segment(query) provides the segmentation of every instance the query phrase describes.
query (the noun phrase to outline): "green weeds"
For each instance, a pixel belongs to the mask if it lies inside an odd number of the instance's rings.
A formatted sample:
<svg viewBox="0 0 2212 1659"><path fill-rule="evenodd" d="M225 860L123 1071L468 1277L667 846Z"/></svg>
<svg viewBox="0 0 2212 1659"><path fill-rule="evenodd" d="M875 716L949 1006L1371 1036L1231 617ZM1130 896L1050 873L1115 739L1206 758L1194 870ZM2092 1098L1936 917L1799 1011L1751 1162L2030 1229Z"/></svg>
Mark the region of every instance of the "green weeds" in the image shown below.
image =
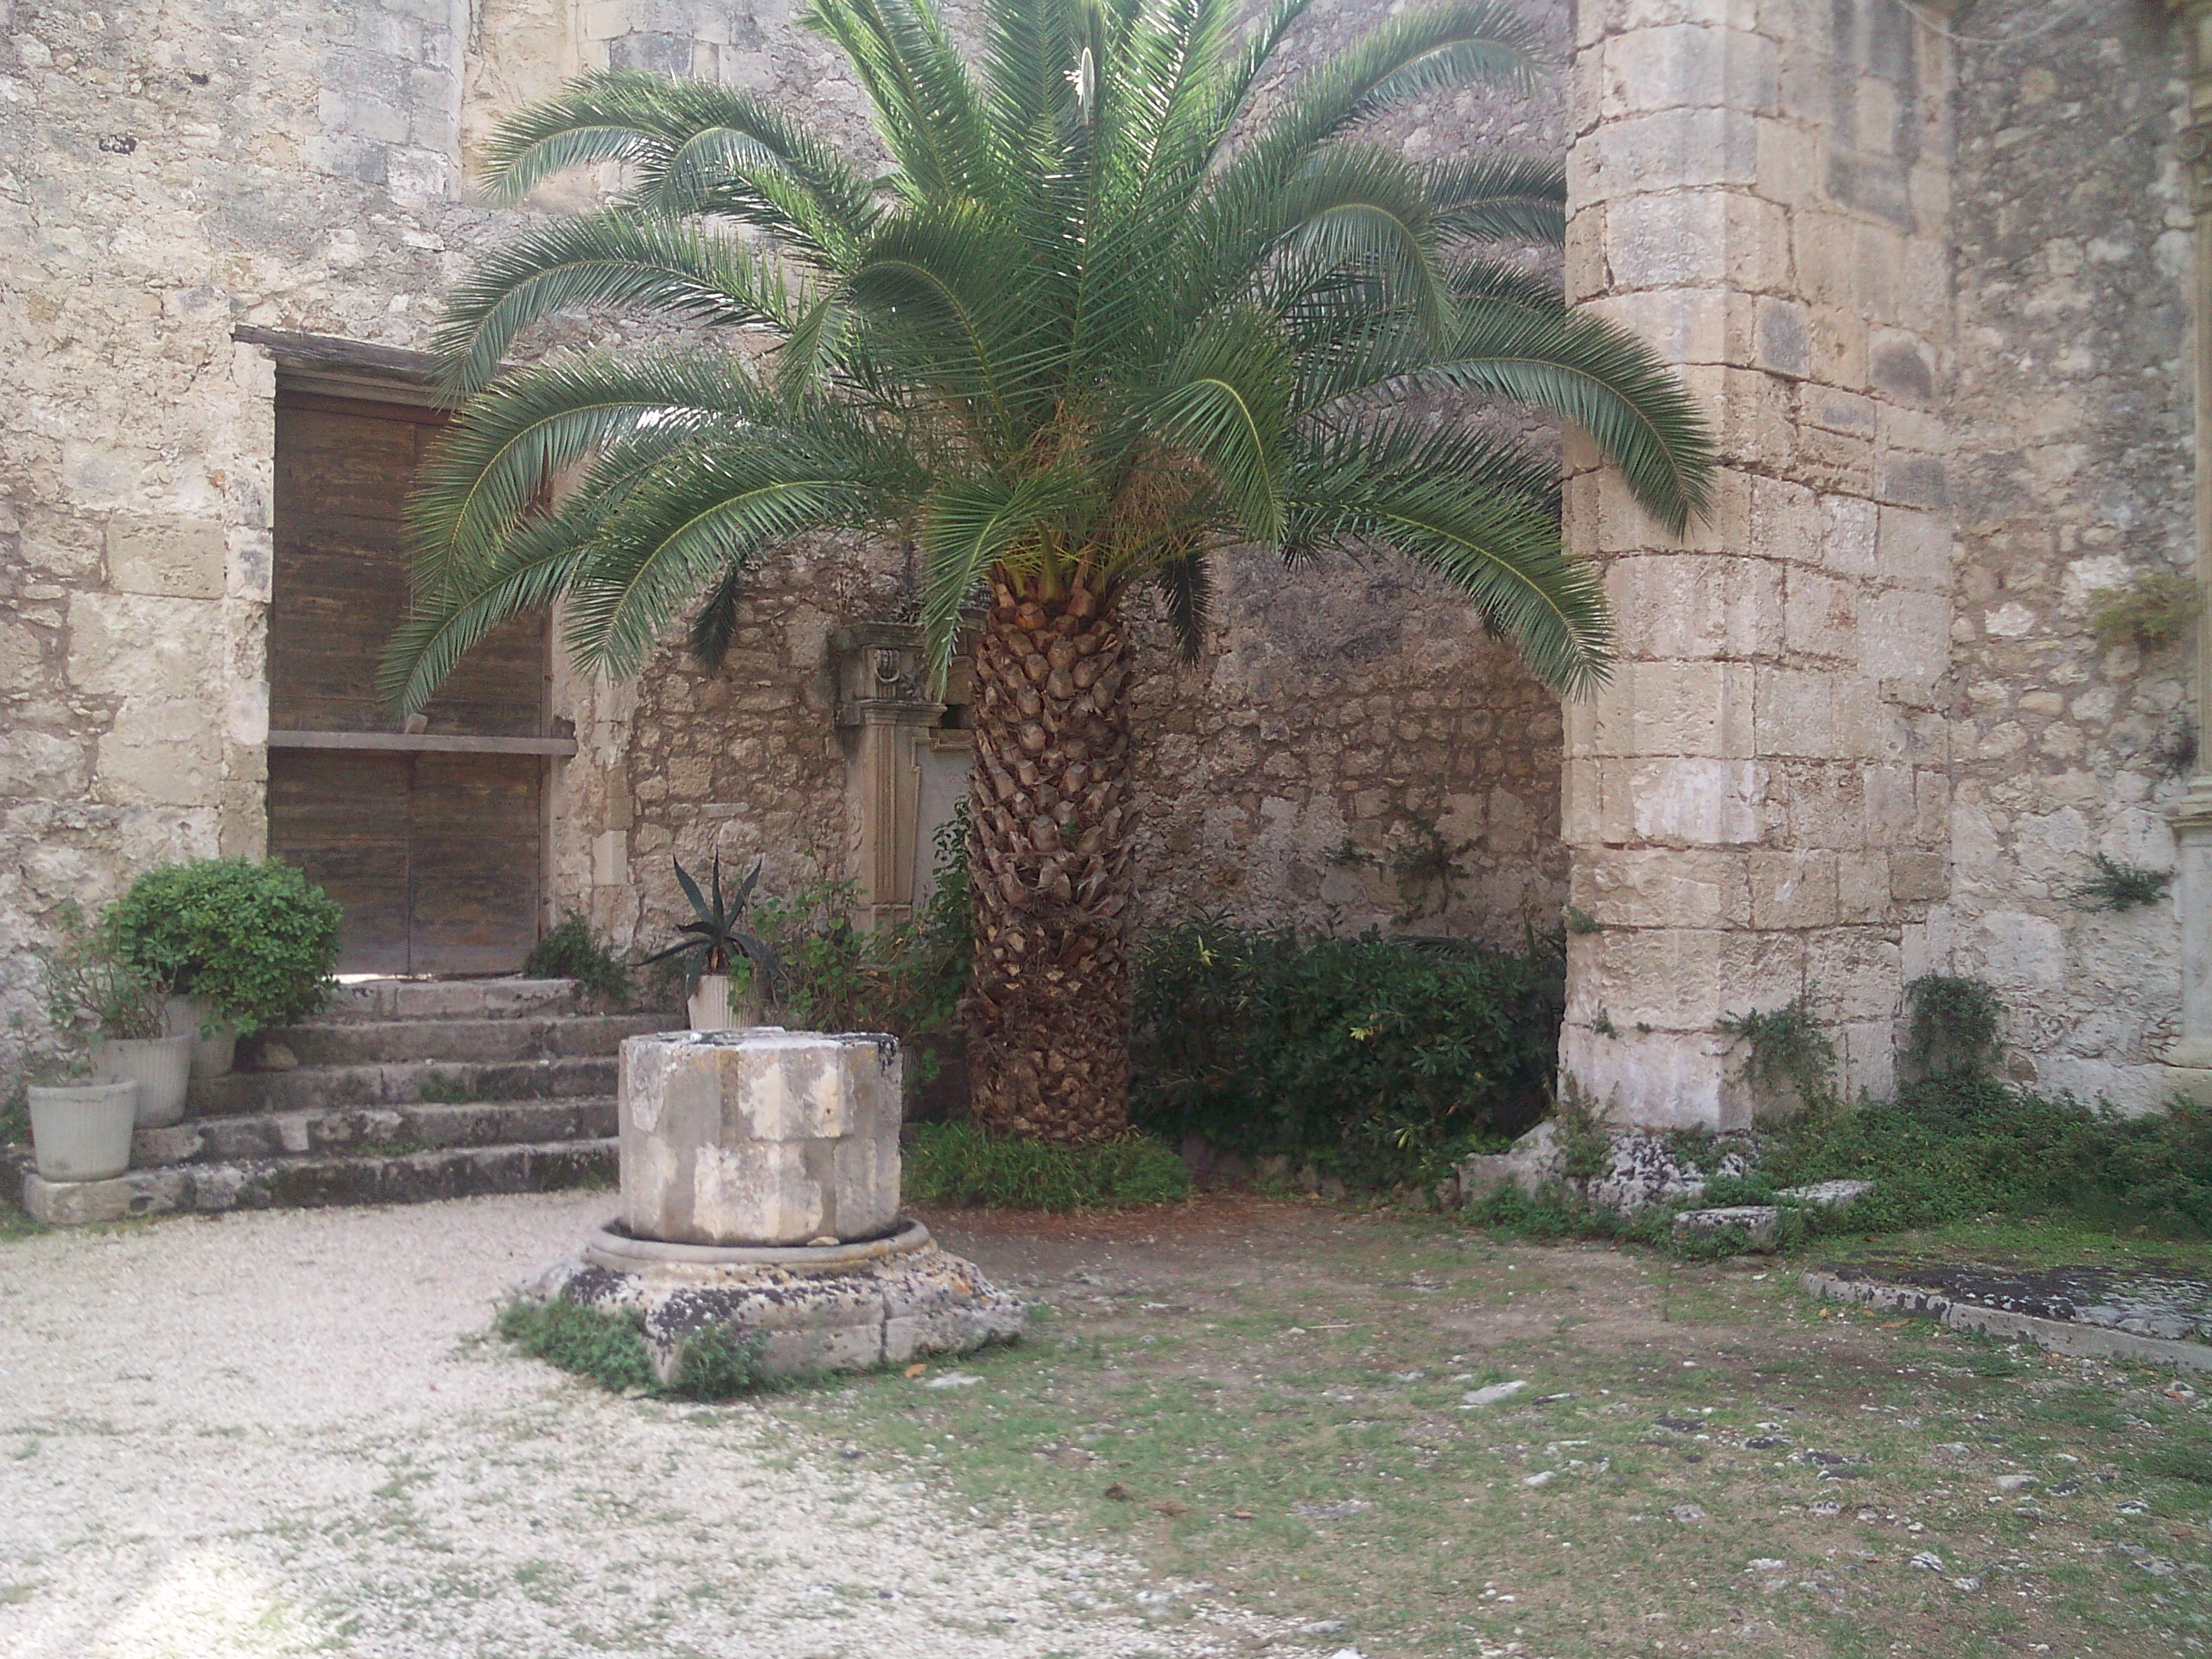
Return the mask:
<svg viewBox="0 0 2212 1659"><path fill-rule="evenodd" d="M521 1350L560 1369L588 1378L614 1393L637 1389L650 1394L695 1400L721 1400L759 1391L766 1381L760 1365L760 1340L723 1325L709 1325L679 1344L673 1379L664 1383L655 1370L645 1338L640 1314L594 1309L556 1299L544 1303L514 1301L501 1311L495 1328Z"/></svg>
<svg viewBox="0 0 2212 1659"><path fill-rule="evenodd" d="M925 1205L1052 1211L1103 1210L1175 1202L1188 1195L1189 1173L1173 1149L1141 1135L1104 1142L1065 1147L992 1137L968 1123L921 1124L904 1154L903 1185L909 1200Z"/></svg>

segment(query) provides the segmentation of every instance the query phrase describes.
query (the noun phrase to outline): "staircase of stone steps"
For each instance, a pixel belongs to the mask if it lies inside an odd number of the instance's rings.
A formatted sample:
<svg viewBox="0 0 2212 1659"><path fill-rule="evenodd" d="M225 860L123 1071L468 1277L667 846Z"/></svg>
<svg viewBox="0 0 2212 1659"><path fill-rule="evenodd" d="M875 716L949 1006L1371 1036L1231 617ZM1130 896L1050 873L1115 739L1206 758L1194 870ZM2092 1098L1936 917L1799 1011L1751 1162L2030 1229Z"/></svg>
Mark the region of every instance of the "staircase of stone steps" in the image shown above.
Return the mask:
<svg viewBox="0 0 2212 1659"><path fill-rule="evenodd" d="M623 1037L681 1026L680 1014L598 1014L583 1007L570 981L509 979L451 981L378 980L341 986L316 1018L241 1046L241 1069L219 1077L194 1079L184 1122L137 1135L130 1170L110 1180L52 1184L30 1173L24 1179L24 1205L35 1218L58 1226L179 1211L422 1201L485 1193L537 1192L614 1180L617 1054Z"/></svg>

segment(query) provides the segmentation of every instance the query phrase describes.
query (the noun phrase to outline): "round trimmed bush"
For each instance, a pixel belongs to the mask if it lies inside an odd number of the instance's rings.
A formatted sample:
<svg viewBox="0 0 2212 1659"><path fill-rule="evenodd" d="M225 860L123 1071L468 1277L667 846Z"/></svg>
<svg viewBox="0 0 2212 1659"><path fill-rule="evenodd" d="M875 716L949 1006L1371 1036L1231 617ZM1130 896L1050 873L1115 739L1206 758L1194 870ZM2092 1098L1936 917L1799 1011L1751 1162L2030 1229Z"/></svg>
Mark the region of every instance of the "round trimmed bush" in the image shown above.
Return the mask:
<svg viewBox="0 0 2212 1659"><path fill-rule="evenodd" d="M274 858L257 865L241 858L199 860L147 871L109 911L105 919L119 954L178 993L207 996L218 1017L234 1022L241 1034L299 1019L321 1007L339 952L340 906L295 868Z"/></svg>

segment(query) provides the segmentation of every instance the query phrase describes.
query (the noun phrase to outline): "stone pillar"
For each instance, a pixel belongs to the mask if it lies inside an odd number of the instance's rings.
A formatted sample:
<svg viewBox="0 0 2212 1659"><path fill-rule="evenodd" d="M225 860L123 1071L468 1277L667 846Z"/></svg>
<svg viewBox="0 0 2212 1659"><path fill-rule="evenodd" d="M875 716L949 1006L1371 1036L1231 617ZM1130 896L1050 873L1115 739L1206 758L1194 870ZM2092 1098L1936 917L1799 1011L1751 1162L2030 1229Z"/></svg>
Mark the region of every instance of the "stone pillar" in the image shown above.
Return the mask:
<svg viewBox="0 0 2212 1659"><path fill-rule="evenodd" d="M900 1179L901 1063L895 1038L870 1034L829 1034L758 1027L741 1031L674 1033L626 1039L621 1047L619 1112L622 1226L636 1240L707 1246L789 1247L870 1240L888 1233L897 1218Z"/></svg>
<svg viewBox="0 0 2212 1659"><path fill-rule="evenodd" d="M910 625L861 622L840 629L833 641L838 672L837 721L846 751L851 874L859 887L859 917L869 931L909 919L913 913L921 816L922 770L917 751L937 728L945 705L929 699L920 629Z"/></svg>
<svg viewBox="0 0 2212 1659"><path fill-rule="evenodd" d="M1581 0L1578 16L1566 279L1570 296L1635 328L1679 364L1718 431L1723 461L1709 514L1679 540L1660 532L1581 441L1567 444L1565 520L1569 547L1605 564L1620 657L1608 687L1567 709L1564 833L1573 856L1564 1089L1623 1124L1740 1127L1775 1103L1754 1099L1726 1019L1808 997L1842 1058L1844 1086L1889 1087L1902 981L1940 940L1948 880L1947 733L1937 696L1948 667L1951 551L1938 396L1948 366L1949 254L1942 235L1948 181L1949 64L1941 39L1887 0Z"/></svg>
<svg viewBox="0 0 2212 1659"><path fill-rule="evenodd" d="M2201 1099L2212 1099L2212 758L2206 753L2207 734L2212 728L2212 607L2199 607L2194 721L2197 745L2196 773L2171 815L2177 844L2177 897L2182 924L2181 1033L2166 1055L2169 1084ZM2178 146L2188 175L2196 223L2193 283L2192 388L2196 429L2196 579L2200 594L2212 591L2212 0L2176 0L2188 37L2190 123Z"/></svg>

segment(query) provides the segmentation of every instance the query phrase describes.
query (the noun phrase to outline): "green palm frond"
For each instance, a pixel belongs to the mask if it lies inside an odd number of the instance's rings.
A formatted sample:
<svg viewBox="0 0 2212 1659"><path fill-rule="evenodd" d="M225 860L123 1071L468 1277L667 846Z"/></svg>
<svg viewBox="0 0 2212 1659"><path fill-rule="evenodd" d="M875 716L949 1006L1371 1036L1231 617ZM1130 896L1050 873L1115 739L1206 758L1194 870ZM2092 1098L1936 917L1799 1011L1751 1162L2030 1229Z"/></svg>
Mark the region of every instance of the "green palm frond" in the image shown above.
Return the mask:
<svg viewBox="0 0 2212 1659"><path fill-rule="evenodd" d="M759 417L768 404L748 372L716 353L664 348L620 360L602 353L570 357L514 372L503 381L499 397L473 400L463 408L419 474L410 508L418 585L441 586L455 569L486 555L560 474L598 455L607 445L649 424L660 433L704 431Z"/></svg>
<svg viewBox="0 0 2212 1659"><path fill-rule="evenodd" d="M613 162L627 168L632 202L671 214L709 208L723 193L753 191L781 216L780 223L827 245L863 235L878 213L869 182L822 137L749 92L700 80L676 80L637 71L612 70L586 73L554 95L500 121L485 147L483 188L493 201L513 206L551 178L573 168Z"/></svg>
<svg viewBox="0 0 2212 1659"><path fill-rule="evenodd" d="M1525 86L1541 57L1535 30L1512 0L1443 0L1383 18L1346 49L1295 73L1281 67L1311 0L1278 0L1240 37L1237 0L979 0L977 67L962 60L935 0L809 0L804 22L842 49L870 104L893 170L871 181L818 131L752 93L624 71L588 75L501 124L489 148L491 194L514 203L563 170L609 165L620 175L613 207L526 227L456 286L435 340L448 385L466 398L414 501L416 610L392 645L383 685L399 707L418 709L466 649L508 615L557 604L582 663L631 673L682 617L700 661L721 660L761 559L799 537L901 537L918 547L931 666L942 672L963 608L995 579L1046 593L1075 582L1105 600L1139 581L1154 584L1185 652L1203 644L1214 552L1242 542L1274 547L1293 568L1325 553L1395 554L1442 575L1562 689L1586 687L1605 671L1606 616L1594 575L1561 552L1555 463L1465 420L1471 401L1509 402L1579 424L1661 523L1677 530L1701 508L1713 469L1713 435L1672 370L1624 329L1565 306L1557 284L1515 257L1562 240L1565 185L1556 161L1484 152L1418 163L1358 136L1376 117L1448 87ZM502 370L520 333L554 315L600 309L653 319L669 344Z"/></svg>
<svg viewBox="0 0 2212 1659"><path fill-rule="evenodd" d="M1295 544L1350 547L1378 543L1441 576L1472 601L1488 622L1515 640L1533 671L1548 683L1571 695L1601 681L1608 671L1610 625L1598 571L1560 549L1556 514L1516 484L1511 471L1462 471L1483 441L1462 434L1431 435L1408 429L1387 428L1333 434L1301 454L1289 481Z"/></svg>
<svg viewBox="0 0 2212 1659"><path fill-rule="evenodd" d="M555 312L601 306L656 311L691 322L726 326L766 326L787 333L791 321L787 280L775 264L689 224L621 211L555 221L526 231L483 257L451 293L432 345L446 384L458 391L478 391L488 385L511 342L522 328Z"/></svg>

